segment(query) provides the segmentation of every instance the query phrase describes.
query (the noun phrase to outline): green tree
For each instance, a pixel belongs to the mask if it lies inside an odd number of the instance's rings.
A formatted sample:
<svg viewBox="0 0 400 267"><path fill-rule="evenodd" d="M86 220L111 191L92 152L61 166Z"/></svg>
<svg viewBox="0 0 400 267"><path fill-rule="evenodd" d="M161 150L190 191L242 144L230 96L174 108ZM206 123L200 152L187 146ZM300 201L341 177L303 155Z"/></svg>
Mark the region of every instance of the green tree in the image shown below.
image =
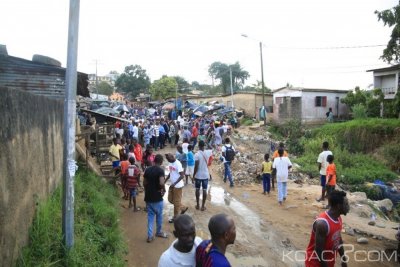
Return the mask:
<svg viewBox="0 0 400 267"><path fill-rule="evenodd" d="M224 63L218 62L213 62L209 67L208 72L213 80L219 80L224 93L230 92L230 83L231 85L230 76L230 70L232 70L232 83L235 90L237 90L242 87L243 87L244 83L250 76L248 72L242 69L238 61L234 64L230 65Z"/></svg>
<svg viewBox="0 0 400 267"><path fill-rule="evenodd" d="M191 84L192 87L196 89L198 89L200 87L200 83L196 81L193 81Z"/></svg>
<svg viewBox="0 0 400 267"><path fill-rule="evenodd" d="M99 94L101 94L109 96L113 93L114 90L112 86L108 83L104 81L103 81L99 83L98 86L97 90Z"/></svg>
<svg viewBox="0 0 400 267"><path fill-rule="evenodd" d="M398 40L400 39L400 0L398 5L390 9L385 10L381 11L375 11L375 15L376 13L379 21L382 20L385 26L389 26L390 27L394 26L389 40L387 46L383 51L383 55L381 57L383 60L389 63L393 60L397 62L399 61L400 53L400 48Z"/></svg>
<svg viewBox="0 0 400 267"><path fill-rule="evenodd" d="M341 101L342 103L347 105L351 110L353 106L357 104L361 104L365 106L366 104L366 100L367 96L366 95L366 91L361 91L359 87L357 86L354 91L355 92L351 91L347 93L346 97L342 98Z"/></svg>
<svg viewBox="0 0 400 267"><path fill-rule="evenodd" d="M182 93L190 93L192 88L191 87L188 81L183 78L184 77L178 76L173 76L173 77L176 81L178 85L178 91Z"/></svg>
<svg viewBox="0 0 400 267"><path fill-rule="evenodd" d="M157 100L164 99L170 97L175 97L176 91L178 87L178 84L175 79L176 78L164 76L162 78L153 82L150 87L150 92L152 96L153 99L159 99Z"/></svg>
<svg viewBox="0 0 400 267"><path fill-rule="evenodd" d="M146 70L139 65L131 65L125 67L124 73L119 76L115 83L116 88L117 86L117 91L119 91L127 93L134 97L138 95L139 93L143 93L147 92L150 86L150 77L146 74Z"/></svg>

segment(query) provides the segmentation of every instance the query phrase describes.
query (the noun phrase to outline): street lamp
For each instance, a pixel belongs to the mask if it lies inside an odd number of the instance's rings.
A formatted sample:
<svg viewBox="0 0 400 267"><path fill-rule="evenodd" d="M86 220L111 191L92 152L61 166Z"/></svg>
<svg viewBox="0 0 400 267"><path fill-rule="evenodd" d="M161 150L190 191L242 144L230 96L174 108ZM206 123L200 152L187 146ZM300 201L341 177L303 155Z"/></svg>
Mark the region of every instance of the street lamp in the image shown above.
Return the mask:
<svg viewBox="0 0 400 267"><path fill-rule="evenodd" d="M264 78L263 64L262 47L263 45L261 41L257 41L259 42L260 52L261 70L261 74L262 92L262 99L264 110L264 125L266 125L266 117L265 96ZM241 34L241 36L247 38L251 39L253 38L249 38L248 35L244 34Z"/></svg>

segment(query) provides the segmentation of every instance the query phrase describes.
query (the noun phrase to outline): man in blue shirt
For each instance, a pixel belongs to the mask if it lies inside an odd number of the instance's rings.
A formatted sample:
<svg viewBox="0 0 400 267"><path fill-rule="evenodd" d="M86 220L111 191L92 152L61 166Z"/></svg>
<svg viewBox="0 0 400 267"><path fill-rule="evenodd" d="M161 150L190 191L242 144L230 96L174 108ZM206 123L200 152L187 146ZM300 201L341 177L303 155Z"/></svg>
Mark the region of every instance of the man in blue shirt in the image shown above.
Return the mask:
<svg viewBox="0 0 400 267"><path fill-rule="evenodd" d="M216 266L221 267L231 267L231 265L225 256L226 248L229 245L234 243L236 236L236 230L235 225L233 219L229 216L225 214L218 214L211 217L208 226L211 236L211 240L205 240L200 243L196 250L196 267L212 267Z"/></svg>

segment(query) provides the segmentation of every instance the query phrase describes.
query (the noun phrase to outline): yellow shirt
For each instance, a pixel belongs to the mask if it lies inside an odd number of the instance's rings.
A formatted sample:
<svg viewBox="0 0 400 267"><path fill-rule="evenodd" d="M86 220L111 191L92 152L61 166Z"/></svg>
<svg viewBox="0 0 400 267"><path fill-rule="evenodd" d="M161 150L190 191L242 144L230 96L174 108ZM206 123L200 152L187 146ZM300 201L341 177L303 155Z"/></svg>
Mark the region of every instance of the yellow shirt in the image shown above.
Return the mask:
<svg viewBox="0 0 400 267"><path fill-rule="evenodd" d="M265 160L262 164L263 168L262 170L263 174L271 174L272 163L271 161L265 162Z"/></svg>
<svg viewBox="0 0 400 267"><path fill-rule="evenodd" d="M109 153L110 153L114 156L116 157L112 157L112 161L120 160L120 154L119 152L122 148L119 144L115 145L114 144L110 146Z"/></svg>

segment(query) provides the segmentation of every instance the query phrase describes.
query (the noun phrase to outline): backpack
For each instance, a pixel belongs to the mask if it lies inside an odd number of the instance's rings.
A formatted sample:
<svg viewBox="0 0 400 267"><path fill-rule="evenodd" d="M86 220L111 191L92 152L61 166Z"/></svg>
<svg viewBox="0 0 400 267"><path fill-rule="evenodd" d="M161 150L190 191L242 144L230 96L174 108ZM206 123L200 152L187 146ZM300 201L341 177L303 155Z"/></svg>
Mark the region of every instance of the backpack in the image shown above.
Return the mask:
<svg viewBox="0 0 400 267"><path fill-rule="evenodd" d="M225 146L226 151L225 152L225 157L226 161L233 161L235 157L235 151L234 151L232 146L228 147L229 146Z"/></svg>

